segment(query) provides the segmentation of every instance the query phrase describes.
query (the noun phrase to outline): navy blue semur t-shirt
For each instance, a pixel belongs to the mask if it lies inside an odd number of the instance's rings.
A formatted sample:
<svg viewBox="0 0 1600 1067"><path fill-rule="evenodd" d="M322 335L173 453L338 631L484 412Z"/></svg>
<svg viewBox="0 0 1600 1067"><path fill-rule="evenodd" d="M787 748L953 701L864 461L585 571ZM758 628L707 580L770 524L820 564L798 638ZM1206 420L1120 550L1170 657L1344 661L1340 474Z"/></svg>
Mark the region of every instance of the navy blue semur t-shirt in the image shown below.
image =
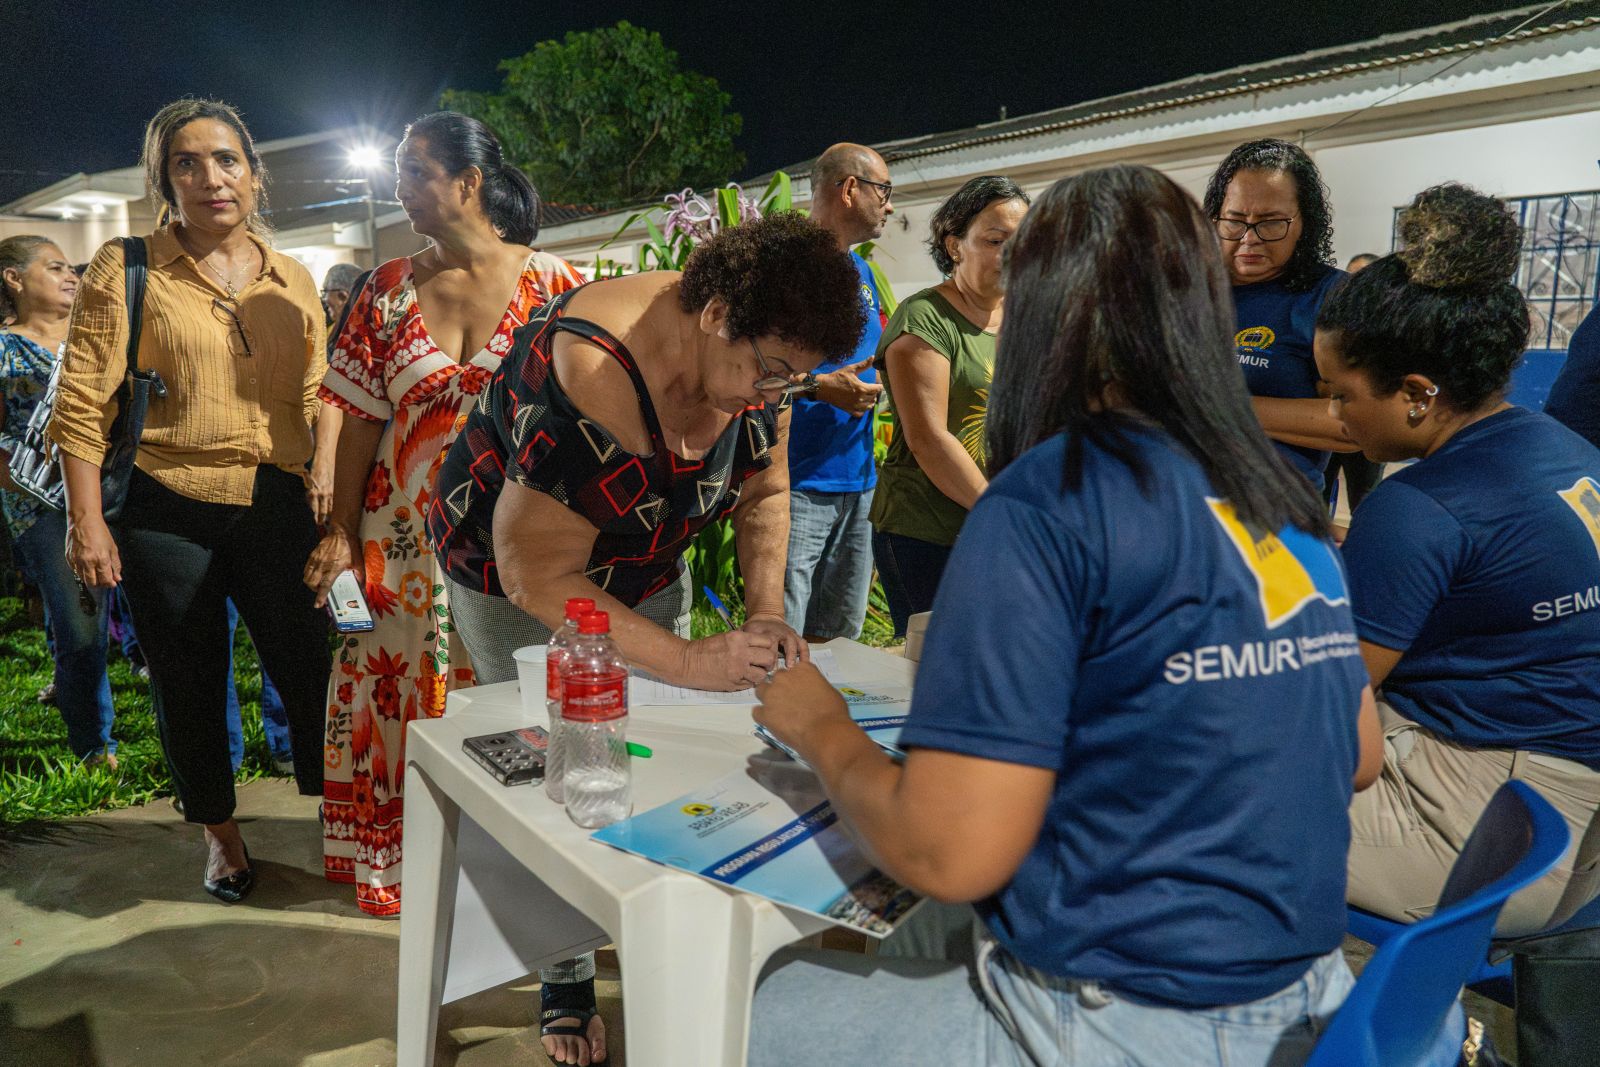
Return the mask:
<svg viewBox="0 0 1600 1067"><path fill-rule="evenodd" d="M1600 304L1587 315L1571 337L1565 363L1550 390L1544 409L1545 413L1565 425L1596 446L1600 448Z"/></svg>
<svg viewBox="0 0 1600 1067"><path fill-rule="evenodd" d="M1238 330L1235 337L1238 358L1251 396L1300 399L1317 397L1318 372L1314 361L1313 346L1315 319L1328 292L1347 275L1334 267L1326 267L1318 281L1305 292L1290 292L1279 279L1233 288ZM1274 441L1274 446L1320 489L1330 453Z"/></svg>
<svg viewBox="0 0 1600 1067"><path fill-rule="evenodd" d="M1323 539L1290 529L1277 535L1241 526L1191 455L1158 428L1130 430L1136 453L1151 469L1147 496L1126 465L1088 444L1082 489L1062 490L1064 436L1037 446L994 479L967 520L938 592L903 743L1051 770L1057 776L1042 832L1011 882L978 910L1003 946L1020 960L1051 974L1098 981L1133 998L1187 1007L1239 1004L1290 985L1342 939L1349 804L1358 753L1357 714L1365 679L1337 552Z"/></svg>
<svg viewBox="0 0 1600 1067"><path fill-rule="evenodd" d="M1383 698L1404 716L1462 745L1533 750L1570 758L1600 769L1600 450L1545 415L1514 406L1464 427L1432 455L1387 478L1362 502L1344 547L1358 632L1363 640L1404 654L1383 684Z"/></svg>

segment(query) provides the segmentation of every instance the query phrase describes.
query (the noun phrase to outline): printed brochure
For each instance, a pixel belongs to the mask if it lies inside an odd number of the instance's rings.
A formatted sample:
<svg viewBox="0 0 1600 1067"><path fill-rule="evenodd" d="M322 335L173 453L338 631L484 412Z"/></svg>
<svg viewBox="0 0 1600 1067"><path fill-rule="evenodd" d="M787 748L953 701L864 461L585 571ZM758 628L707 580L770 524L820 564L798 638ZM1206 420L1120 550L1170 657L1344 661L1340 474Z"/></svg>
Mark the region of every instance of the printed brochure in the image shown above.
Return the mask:
<svg viewBox="0 0 1600 1067"><path fill-rule="evenodd" d="M752 757L750 767L661 806L596 831L591 837L614 847L829 920L879 939L887 935L906 917L921 898L873 868L843 827L813 773L786 760L767 755Z"/></svg>

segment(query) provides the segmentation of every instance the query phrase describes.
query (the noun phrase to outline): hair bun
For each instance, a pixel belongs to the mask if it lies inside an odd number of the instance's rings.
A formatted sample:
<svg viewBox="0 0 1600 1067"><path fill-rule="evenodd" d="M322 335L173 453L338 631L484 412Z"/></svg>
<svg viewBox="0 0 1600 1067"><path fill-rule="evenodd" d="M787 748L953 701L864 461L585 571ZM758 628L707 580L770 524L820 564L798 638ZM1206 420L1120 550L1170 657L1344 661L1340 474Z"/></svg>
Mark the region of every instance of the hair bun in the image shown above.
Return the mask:
<svg viewBox="0 0 1600 1067"><path fill-rule="evenodd" d="M1498 199L1456 182L1424 189L1401 214L1397 225L1401 248L1396 254L1405 263L1410 281L1429 288L1489 287L1509 282L1517 270L1523 231L1512 212Z"/></svg>

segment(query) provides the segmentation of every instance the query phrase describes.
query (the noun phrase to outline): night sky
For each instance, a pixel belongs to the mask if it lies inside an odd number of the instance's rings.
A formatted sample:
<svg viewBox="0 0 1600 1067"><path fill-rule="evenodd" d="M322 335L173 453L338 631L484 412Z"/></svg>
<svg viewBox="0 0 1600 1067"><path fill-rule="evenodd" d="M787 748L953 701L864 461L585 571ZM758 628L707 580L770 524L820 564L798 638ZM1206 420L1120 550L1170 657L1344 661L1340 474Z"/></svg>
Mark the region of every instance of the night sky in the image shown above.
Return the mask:
<svg viewBox="0 0 1600 1067"><path fill-rule="evenodd" d="M747 176L803 160L836 140L884 141L997 119L1002 105L1014 116L1207 72L1518 6L1468 0L1153 2L1083 2L907 4L873 2L776 4L741 2L574 3L444 0L367 3L290 0L225 5L11 0L0 17L0 44L7 58L7 90L0 104L0 203L74 173L134 164L144 124L160 105L183 94L218 96L241 108L257 139L282 138L362 120L397 133L405 121L432 108L442 88L491 89L498 85L497 62L550 38L623 20L658 31L687 67L716 78L743 116Z"/></svg>

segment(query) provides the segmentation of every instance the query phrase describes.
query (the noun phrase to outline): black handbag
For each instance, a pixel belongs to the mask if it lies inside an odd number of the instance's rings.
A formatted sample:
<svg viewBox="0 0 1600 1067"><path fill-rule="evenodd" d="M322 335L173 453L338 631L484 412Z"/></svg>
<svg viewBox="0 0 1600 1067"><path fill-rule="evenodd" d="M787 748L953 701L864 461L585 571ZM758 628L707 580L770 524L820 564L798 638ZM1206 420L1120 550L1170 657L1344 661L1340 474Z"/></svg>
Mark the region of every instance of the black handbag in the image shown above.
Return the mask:
<svg viewBox="0 0 1600 1067"><path fill-rule="evenodd" d="M125 291L129 322L129 333L126 347L127 377L117 391L118 413L109 432L107 450L101 464L101 509L108 523L118 516L125 500L151 394L163 399L167 394L166 385L155 371L140 371L137 359L147 278L147 248L143 238L121 237L125 260ZM62 366L58 358L43 398L35 407L10 463L14 482L57 512L66 510L65 489L59 452L48 440L46 430L54 412Z"/></svg>
<svg viewBox="0 0 1600 1067"><path fill-rule="evenodd" d="M127 377L118 391L119 409L108 436L108 446L101 468L101 495L103 516L109 524L119 516L125 502L151 395L163 399L169 394L166 385L158 373L138 368L138 351L147 278L147 247L143 238L123 237L122 241L126 266L125 289L129 320L129 335L126 352Z"/></svg>

